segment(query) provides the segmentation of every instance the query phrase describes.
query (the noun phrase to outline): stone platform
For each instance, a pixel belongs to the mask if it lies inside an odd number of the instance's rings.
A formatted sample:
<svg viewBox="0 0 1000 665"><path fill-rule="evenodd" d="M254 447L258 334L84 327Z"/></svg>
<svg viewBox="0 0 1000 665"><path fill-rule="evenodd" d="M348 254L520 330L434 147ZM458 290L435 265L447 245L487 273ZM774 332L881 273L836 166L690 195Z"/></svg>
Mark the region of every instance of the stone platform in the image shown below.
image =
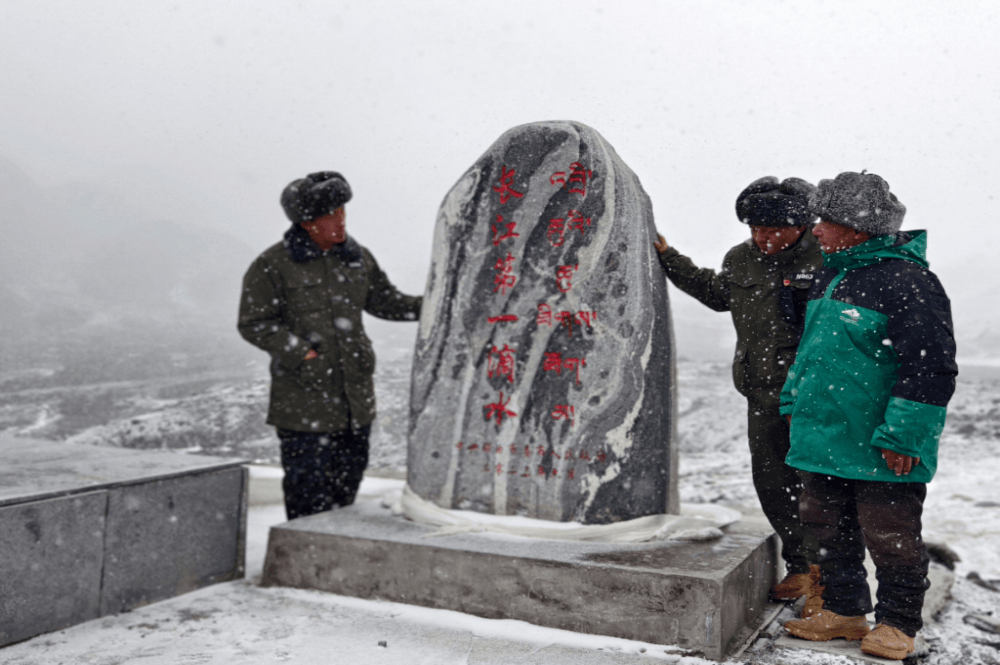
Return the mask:
<svg viewBox="0 0 1000 665"><path fill-rule="evenodd" d="M776 566L776 539L770 528L753 522L739 522L725 528L723 538L701 543L675 541L635 544L537 540L482 533L426 538L435 529L394 516L376 501L365 501L346 508L294 520L271 529L262 585L317 589L354 597L385 600L457 611L487 618L521 620L538 625L677 646L719 661L744 643L761 624Z"/></svg>
<svg viewBox="0 0 1000 665"><path fill-rule="evenodd" d="M0 646L102 616L125 611L212 584L244 576L247 473L241 461L171 453L84 446L0 435Z"/></svg>

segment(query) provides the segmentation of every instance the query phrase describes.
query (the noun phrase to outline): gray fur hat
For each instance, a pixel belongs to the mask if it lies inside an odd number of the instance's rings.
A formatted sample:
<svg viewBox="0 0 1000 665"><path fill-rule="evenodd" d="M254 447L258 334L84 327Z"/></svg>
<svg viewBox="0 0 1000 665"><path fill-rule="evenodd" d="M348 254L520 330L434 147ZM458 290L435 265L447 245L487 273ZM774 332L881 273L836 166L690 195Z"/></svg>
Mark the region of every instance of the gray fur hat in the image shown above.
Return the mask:
<svg viewBox="0 0 1000 665"><path fill-rule="evenodd" d="M814 194L810 197L809 206L811 211L826 220L875 236L895 234L901 226L907 208L889 191L889 184L878 175L863 173L843 172L833 180L821 180Z"/></svg>
<svg viewBox="0 0 1000 665"><path fill-rule="evenodd" d="M809 183L798 178L789 178L780 182L773 175L757 179L741 192L736 201L736 213L740 221L751 226L774 227L786 227L806 225L815 220L815 215L808 210L808 199L816 188Z"/></svg>
<svg viewBox="0 0 1000 665"><path fill-rule="evenodd" d="M353 195L346 180L339 172L315 172L292 182L282 191L281 204L287 217L295 224L301 224L331 213L348 202Z"/></svg>

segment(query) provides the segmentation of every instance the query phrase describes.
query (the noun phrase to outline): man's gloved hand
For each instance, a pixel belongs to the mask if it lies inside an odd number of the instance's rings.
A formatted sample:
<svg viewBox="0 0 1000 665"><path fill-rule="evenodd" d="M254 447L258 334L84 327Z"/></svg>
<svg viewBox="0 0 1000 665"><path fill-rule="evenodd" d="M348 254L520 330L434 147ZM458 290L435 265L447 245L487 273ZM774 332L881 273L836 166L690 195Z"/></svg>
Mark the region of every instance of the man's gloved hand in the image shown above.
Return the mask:
<svg viewBox="0 0 1000 665"><path fill-rule="evenodd" d="M904 455L888 449L882 448L882 457L886 460L888 468L895 472L895 476L908 475L914 467L919 464L920 458Z"/></svg>

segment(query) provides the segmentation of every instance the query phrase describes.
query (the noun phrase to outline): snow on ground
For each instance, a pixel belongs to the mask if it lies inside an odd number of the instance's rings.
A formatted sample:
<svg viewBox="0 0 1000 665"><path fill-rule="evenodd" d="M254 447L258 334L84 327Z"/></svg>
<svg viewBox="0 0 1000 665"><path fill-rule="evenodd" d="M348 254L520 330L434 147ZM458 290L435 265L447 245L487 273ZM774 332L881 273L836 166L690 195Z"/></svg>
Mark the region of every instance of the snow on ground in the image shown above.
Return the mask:
<svg viewBox="0 0 1000 665"><path fill-rule="evenodd" d="M663 646L537 627L522 622L488 620L453 612L341 597L320 592L258 587L270 526L285 521L278 490L281 469L256 467L248 524L247 579L215 586L120 615L100 619L0 649L0 662L15 665L87 664L110 665L137 663L144 665L258 663L442 663L635 664L661 662L702 665L712 663ZM964 621L972 613L1000 618L1000 592L988 590L965 577L974 572L986 580L1000 580L1000 454L1000 373L973 373L961 377L942 440L938 474L930 485L925 508L925 539L947 544L961 556L951 601L924 633L932 652L918 661L922 665L1000 665L1000 634L987 633ZM681 501L755 504L745 440L745 402L731 387L728 367L718 364L679 363L680 400ZM764 639L733 662L760 665L843 665L854 660L811 651L774 648L773 639ZM402 484L398 479L368 477L362 486L360 498L373 500ZM384 467L396 468L402 461L397 453L383 455Z"/></svg>

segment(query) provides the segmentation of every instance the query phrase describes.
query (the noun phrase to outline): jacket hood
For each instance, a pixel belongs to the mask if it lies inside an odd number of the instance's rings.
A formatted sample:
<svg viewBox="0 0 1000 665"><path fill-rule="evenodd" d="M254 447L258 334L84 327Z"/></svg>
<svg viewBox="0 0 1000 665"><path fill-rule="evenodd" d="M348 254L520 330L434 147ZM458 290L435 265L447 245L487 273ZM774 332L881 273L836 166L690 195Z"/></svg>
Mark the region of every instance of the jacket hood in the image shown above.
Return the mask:
<svg viewBox="0 0 1000 665"><path fill-rule="evenodd" d="M926 258L927 233L924 229L910 232L901 231L893 235L877 236L861 244L843 251L823 255L824 266L837 269L855 269L878 263L885 260L894 259L910 261L924 268L929 268L929 263Z"/></svg>

